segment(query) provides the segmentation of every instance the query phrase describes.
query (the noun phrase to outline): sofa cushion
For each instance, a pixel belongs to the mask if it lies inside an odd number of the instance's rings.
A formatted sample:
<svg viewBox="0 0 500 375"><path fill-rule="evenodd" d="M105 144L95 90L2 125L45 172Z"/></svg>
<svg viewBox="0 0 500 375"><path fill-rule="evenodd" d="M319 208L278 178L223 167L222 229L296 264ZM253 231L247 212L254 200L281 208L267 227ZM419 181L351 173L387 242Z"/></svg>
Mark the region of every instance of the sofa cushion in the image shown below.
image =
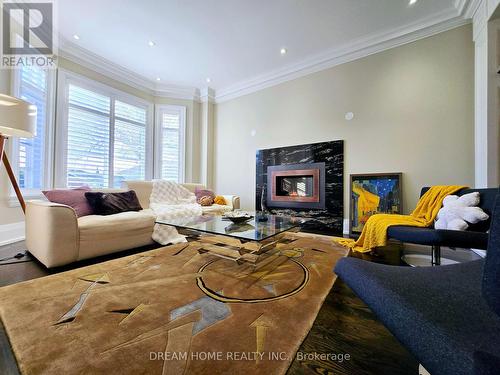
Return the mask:
<svg viewBox="0 0 500 375"><path fill-rule="evenodd" d="M473 189L466 188L468 189L463 189L457 192L456 195L460 196L474 192L479 192L480 196L480 201L478 206L491 218L487 219L489 220L481 221L475 224L471 224L468 229L469 231L478 232L486 232L489 230L491 219L496 197L500 189L495 188ZM429 190L429 187L423 187L421 191L421 197L427 191Z"/></svg>
<svg viewBox="0 0 500 375"><path fill-rule="evenodd" d="M226 205L227 203L224 197L225 196L217 195L214 199L214 203L217 204L222 205Z"/></svg>
<svg viewBox="0 0 500 375"><path fill-rule="evenodd" d="M89 258L114 252L143 246L154 243L151 237L155 221L155 216L152 210L148 209L146 210L125 212L107 216L91 215L79 218L78 221L80 242L79 253L79 260Z"/></svg>
<svg viewBox="0 0 500 375"><path fill-rule="evenodd" d="M149 208L150 200L151 192L152 194L153 183L152 181L136 180L129 180L122 183L123 187L129 190L135 190L136 194L143 209ZM188 190L193 193L195 192L196 188L204 188L204 185L200 184L192 183L182 183L181 185Z"/></svg>
<svg viewBox="0 0 500 375"><path fill-rule="evenodd" d="M151 181L124 181L122 184L123 187L129 190L134 190L143 209L149 209L150 198L152 190L153 184Z"/></svg>
<svg viewBox="0 0 500 375"><path fill-rule="evenodd" d="M142 208L134 191L131 190L126 192L107 193L103 192L86 192L85 197L96 215L110 215L130 211L140 211Z"/></svg>
<svg viewBox="0 0 500 375"><path fill-rule="evenodd" d="M196 189L203 189L206 187L202 184L194 183L183 183L182 186L188 190L193 193L195 193Z"/></svg>
<svg viewBox="0 0 500 375"><path fill-rule="evenodd" d="M57 189L45 191L42 192L50 202L62 204L69 206L74 209L77 217L80 217L93 214L93 209L89 204L85 196L85 193L91 191L90 187L86 186L81 187L72 189Z"/></svg>
<svg viewBox="0 0 500 375"><path fill-rule="evenodd" d="M210 206L202 206L202 213L204 214L217 215L221 215L226 212L231 211L232 211L232 207L227 205L222 205L214 204Z"/></svg>
<svg viewBox="0 0 500 375"><path fill-rule="evenodd" d="M212 190L203 188L196 187L195 190L195 195L197 199L198 200L205 196L208 196L215 199L216 195Z"/></svg>

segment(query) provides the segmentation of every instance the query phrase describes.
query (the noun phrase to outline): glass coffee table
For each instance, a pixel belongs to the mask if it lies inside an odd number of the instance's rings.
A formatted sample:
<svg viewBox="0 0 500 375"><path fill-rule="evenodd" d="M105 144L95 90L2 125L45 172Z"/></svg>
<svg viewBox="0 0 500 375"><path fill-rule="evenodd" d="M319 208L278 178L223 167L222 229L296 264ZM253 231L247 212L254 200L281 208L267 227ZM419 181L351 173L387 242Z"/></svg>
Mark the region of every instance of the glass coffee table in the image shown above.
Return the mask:
<svg viewBox="0 0 500 375"><path fill-rule="evenodd" d="M179 233L191 237L195 237L200 244L199 253L209 253L220 257L242 262L258 263L261 255L274 248L280 241L284 241L284 235L289 231L297 232L304 220L299 218L266 214L257 214L253 219L237 224L221 216L206 215L188 218L165 220L156 220L157 224L173 226L177 229Z"/></svg>

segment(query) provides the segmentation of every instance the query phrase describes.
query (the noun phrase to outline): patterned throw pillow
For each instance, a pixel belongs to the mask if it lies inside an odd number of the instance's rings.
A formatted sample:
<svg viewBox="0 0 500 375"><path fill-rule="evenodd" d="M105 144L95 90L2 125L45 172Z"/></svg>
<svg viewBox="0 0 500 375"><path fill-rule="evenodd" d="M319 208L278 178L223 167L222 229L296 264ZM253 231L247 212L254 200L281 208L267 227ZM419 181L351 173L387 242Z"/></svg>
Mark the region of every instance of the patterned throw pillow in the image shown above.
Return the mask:
<svg viewBox="0 0 500 375"><path fill-rule="evenodd" d="M75 211L77 217L85 216L94 214L92 208L85 197L85 193L91 190L89 186L82 186L77 188L71 189L59 189L44 191L42 192L49 201L54 203L63 204L72 207Z"/></svg>
<svg viewBox="0 0 500 375"><path fill-rule="evenodd" d="M209 206L213 204L216 196L214 192L208 189L201 189L197 187L195 190L195 195L198 203L204 206ZM203 200L203 205L202 202L202 198Z"/></svg>
<svg viewBox="0 0 500 375"><path fill-rule="evenodd" d="M214 201L212 197L210 196L204 196L200 198L198 202L201 206L209 206L213 205Z"/></svg>

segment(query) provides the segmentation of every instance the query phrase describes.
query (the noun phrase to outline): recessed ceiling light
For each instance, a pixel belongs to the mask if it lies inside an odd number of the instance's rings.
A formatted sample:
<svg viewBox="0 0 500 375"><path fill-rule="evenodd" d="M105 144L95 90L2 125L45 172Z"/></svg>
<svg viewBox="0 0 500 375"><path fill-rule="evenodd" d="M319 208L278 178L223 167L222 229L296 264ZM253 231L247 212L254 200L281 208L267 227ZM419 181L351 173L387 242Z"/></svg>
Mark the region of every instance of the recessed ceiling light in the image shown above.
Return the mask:
<svg viewBox="0 0 500 375"><path fill-rule="evenodd" d="M417 3L418 0L410 0L409 3L409 5L413 5Z"/></svg>
<svg viewBox="0 0 500 375"><path fill-rule="evenodd" d="M206 79L206 83L210 83L211 81L211 79L207 77Z"/></svg>
<svg viewBox="0 0 500 375"><path fill-rule="evenodd" d="M288 52L286 48L281 48L280 50L280 54L283 55L284 55Z"/></svg>
<svg viewBox="0 0 500 375"><path fill-rule="evenodd" d="M79 35L75 34L74 33L73 38L76 40L80 40L80 39Z"/></svg>
<svg viewBox="0 0 500 375"><path fill-rule="evenodd" d="M148 45L151 47L155 46L155 42L151 41L150 42L149 40Z"/></svg>
<svg viewBox="0 0 500 375"><path fill-rule="evenodd" d="M161 81L161 79L162 78L158 77L157 76L156 81Z"/></svg>

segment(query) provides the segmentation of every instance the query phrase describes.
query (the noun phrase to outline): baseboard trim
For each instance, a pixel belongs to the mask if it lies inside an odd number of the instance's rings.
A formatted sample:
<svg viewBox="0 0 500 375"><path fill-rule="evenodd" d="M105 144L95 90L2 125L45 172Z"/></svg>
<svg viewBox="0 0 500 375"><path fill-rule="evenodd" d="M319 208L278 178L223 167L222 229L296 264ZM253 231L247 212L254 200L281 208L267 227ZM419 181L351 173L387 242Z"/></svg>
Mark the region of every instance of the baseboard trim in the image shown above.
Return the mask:
<svg viewBox="0 0 500 375"><path fill-rule="evenodd" d="M25 221L0 225L0 246L6 245L20 241L25 240Z"/></svg>
<svg viewBox="0 0 500 375"><path fill-rule="evenodd" d="M349 229L349 219L344 219L343 222L343 233L344 235L348 235L350 234Z"/></svg>

